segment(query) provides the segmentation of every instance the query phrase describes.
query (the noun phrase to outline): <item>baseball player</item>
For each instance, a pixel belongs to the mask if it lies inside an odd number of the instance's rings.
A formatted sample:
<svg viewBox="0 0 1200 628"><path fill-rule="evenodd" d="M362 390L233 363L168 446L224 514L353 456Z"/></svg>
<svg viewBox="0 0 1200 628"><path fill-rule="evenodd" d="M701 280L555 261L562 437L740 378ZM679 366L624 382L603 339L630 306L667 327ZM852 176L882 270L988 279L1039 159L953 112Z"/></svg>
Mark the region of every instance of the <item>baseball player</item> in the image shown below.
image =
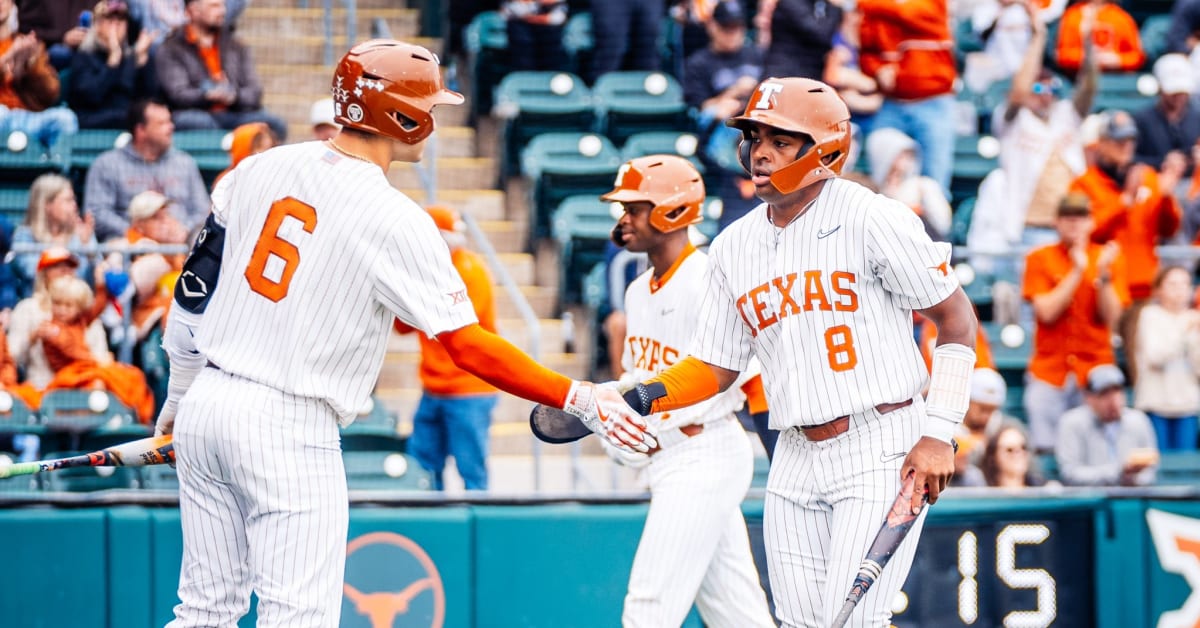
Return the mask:
<svg viewBox="0 0 1200 628"><path fill-rule="evenodd" d="M158 420L158 432L175 433L184 547L174 626L232 626L247 610L252 589L259 597L258 626L338 626L341 606L348 517L347 489L337 430L366 409L382 363L393 317L439 340L459 366L505 391L568 411L624 447L646 449L655 442L641 437L644 422L623 411L615 388L574 381L541 366L501 338L481 328L445 244L428 214L389 184L385 174L391 161L416 162L434 128L433 106L462 103L464 97L443 87L437 57L422 47L389 40L373 40L357 45L340 60L332 85L340 133L331 139L279 147L247 159L224 177L213 192L213 210L180 276L163 345L172 362L168 398Z"/></svg>
<svg viewBox="0 0 1200 628"><path fill-rule="evenodd" d="M746 400L739 387L733 388L703 403L650 417L660 447L648 453L628 453L606 445L608 453L622 465L643 469L653 496L631 572L622 621L625 628L681 625L695 600L706 626L735 628L774 627L750 549L746 525L739 507L754 475L751 444L734 413ZM630 251L648 254L650 268L631 283L624 298L627 324L622 360L626 375L636 381L651 377L680 359L696 323L708 257L689 242L687 226L700 222L705 190L701 176L687 159L671 155L652 155L628 161L619 169L614 190L601 198L623 204L624 212L613 232L613 241Z"/></svg>
<svg viewBox="0 0 1200 628"><path fill-rule="evenodd" d="M760 83L743 114L726 123L743 131L741 159L764 203L722 232L710 247L706 287L689 355L636 389L637 411L673 412L725 390L755 355L761 362L772 427L782 429L768 479L764 531L777 616L784 626L828 627L842 605L860 563L906 476L915 475L914 512L921 508L922 491L934 503L955 469L951 439L967 408L977 326L972 307L949 268L950 246L930 241L915 214L905 206L838 177L850 145L849 110L832 88L816 80L772 77ZM915 552L923 515L857 608L848 626L888 626L891 602L905 580ZM931 372L926 370L913 337L913 309L939 327ZM928 376L931 385L927 400L919 396Z"/></svg>

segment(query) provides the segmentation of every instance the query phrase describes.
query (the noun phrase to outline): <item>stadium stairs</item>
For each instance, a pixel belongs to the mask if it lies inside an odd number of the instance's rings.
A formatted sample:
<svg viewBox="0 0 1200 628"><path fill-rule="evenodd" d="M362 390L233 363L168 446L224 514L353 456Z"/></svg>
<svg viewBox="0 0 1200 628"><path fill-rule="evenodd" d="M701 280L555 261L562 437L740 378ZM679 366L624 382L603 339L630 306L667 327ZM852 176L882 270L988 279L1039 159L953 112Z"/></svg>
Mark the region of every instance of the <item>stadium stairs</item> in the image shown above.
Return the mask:
<svg viewBox="0 0 1200 628"><path fill-rule="evenodd" d="M552 245L527 246L526 197L520 190L497 190L497 132L488 119L481 119L478 129L467 126L468 107L438 107L436 200L475 218L540 320L541 363L576 378L586 378L592 342L583 326L575 330L576 352L566 354L557 300L557 255ZM300 8L299 0L255 0L239 19L238 34L252 49L265 90L264 105L288 121L289 141L303 141L311 136L308 113L312 102L327 95L332 68L324 63L324 16L318 2L309 2L310 8ZM532 439L527 422L529 402L503 394L493 417L491 440L493 475L499 466L508 469L504 490L532 489ZM375 395L400 420L401 432L411 429L411 420L420 396L418 343L414 336L392 335ZM384 18L393 37L440 50L440 40L418 37L420 13L417 9L397 8L395 0L358 0L356 40L370 38L373 21ZM528 331L512 300L497 281L496 291L499 332L518 346L528 350ZM396 163L388 176L393 184L423 206L427 200L415 167ZM566 447L549 447L542 450L549 455L550 474L555 477L546 488L566 488ZM334 10L334 56L338 58L347 47L344 9ZM585 453L600 453L596 443L587 443ZM575 321L587 320L577 311ZM460 78L463 87L470 81Z"/></svg>

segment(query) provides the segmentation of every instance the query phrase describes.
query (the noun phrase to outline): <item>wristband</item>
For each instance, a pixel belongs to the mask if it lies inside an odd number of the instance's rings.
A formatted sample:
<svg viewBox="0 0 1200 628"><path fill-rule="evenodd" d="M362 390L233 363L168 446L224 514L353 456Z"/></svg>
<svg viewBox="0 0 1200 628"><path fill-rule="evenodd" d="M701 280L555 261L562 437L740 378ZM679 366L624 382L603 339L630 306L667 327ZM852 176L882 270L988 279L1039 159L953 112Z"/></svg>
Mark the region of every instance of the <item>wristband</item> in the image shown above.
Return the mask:
<svg viewBox="0 0 1200 628"><path fill-rule="evenodd" d="M926 411L928 418L922 434L950 443L968 408L970 393L970 382L976 359L974 350L964 345L951 343L937 346L933 353L933 364L931 370L929 390L926 401Z"/></svg>

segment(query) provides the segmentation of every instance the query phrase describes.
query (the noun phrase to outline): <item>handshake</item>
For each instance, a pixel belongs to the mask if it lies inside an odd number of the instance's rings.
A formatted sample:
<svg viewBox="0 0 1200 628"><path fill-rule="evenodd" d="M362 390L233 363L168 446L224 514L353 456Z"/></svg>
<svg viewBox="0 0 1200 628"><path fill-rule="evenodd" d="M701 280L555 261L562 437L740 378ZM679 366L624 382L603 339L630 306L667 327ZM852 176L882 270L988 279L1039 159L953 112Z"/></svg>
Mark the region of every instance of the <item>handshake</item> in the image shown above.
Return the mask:
<svg viewBox="0 0 1200 628"><path fill-rule="evenodd" d="M666 394L665 387L660 383L653 383L648 386L638 383L622 385L617 382L599 384L575 381L561 410L541 405L535 407L530 417L531 428L537 437L545 442L556 443L572 442L594 432L620 450L632 453L646 453L657 446L653 429L643 418L650 413L652 401Z"/></svg>

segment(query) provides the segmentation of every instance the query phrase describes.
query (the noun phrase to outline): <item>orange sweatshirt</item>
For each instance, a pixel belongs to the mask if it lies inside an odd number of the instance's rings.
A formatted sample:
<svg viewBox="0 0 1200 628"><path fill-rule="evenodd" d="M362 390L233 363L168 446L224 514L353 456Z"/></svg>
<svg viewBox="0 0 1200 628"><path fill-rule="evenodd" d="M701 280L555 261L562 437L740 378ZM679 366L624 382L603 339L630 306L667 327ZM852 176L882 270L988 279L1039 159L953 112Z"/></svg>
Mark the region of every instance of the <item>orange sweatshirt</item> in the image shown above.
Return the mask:
<svg viewBox="0 0 1200 628"><path fill-rule="evenodd" d="M1107 3L1098 8L1092 32L1092 40L1095 52L1111 52L1118 55L1120 64L1116 67L1100 67L1105 71L1129 72L1139 70L1146 61L1137 26L1131 15L1115 4ZM1068 7L1061 18L1056 49L1057 63L1064 72L1075 73L1081 68L1083 55L1083 42L1081 30L1081 23L1087 2L1083 2Z"/></svg>
<svg viewBox="0 0 1200 628"><path fill-rule="evenodd" d="M863 16L860 28L860 65L866 74L875 78L882 67L892 65L896 68L895 86L887 96L904 100L922 99L952 93L956 76L955 61L946 0L908 0L902 3L891 0L859 0L858 7Z"/></svg>

